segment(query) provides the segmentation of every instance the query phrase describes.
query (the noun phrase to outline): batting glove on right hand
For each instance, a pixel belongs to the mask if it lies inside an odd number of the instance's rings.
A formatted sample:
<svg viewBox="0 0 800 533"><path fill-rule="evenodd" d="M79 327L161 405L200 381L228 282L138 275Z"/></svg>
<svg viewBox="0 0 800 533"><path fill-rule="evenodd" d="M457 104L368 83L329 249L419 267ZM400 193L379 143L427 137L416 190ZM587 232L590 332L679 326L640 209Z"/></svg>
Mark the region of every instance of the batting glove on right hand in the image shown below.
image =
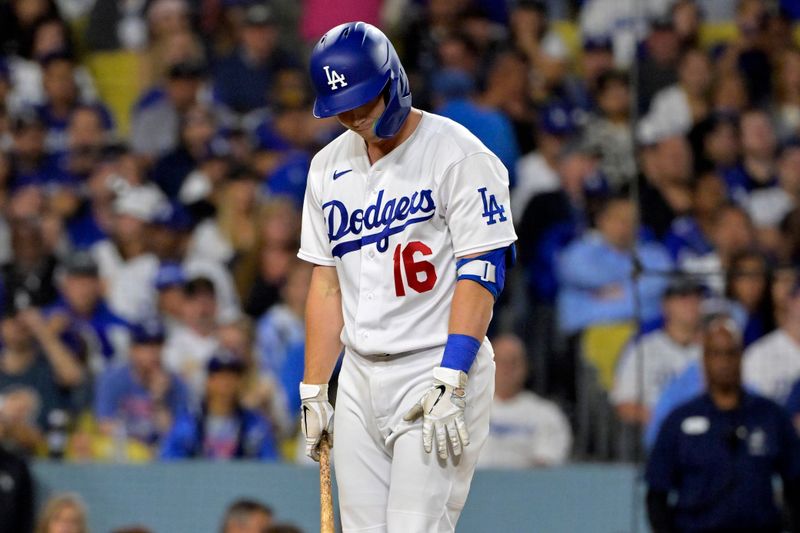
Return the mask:
<svg viewBox="0 0 800 533"><path fill-rule="evenodd" d="M444 459L448 457L447 441L450 441L454 456L460 456L463 446L469 445L469 436L466 426L464 415L464 410L466 406L466 392L467 374L462 371L437 366L433 371L434 378L432 387L428 390L418 403L405 414L404 420L413 421L422 416L423 420L422 436L425 452L431 453L434 432L436 439L437 451L440 458Z"/></svg>
<svg viewBox="0 0 800 533"><path fill-rule="evenodd" d="M306 455L318 462L320 458L319 450L321 439L326 435L329 445L333 447L333 427L332 423L334 411L333 407L328 400L328 385L315 385L300 383L300 396L302 401L301 414L301 428L305 438L306 450Z"/></svg>

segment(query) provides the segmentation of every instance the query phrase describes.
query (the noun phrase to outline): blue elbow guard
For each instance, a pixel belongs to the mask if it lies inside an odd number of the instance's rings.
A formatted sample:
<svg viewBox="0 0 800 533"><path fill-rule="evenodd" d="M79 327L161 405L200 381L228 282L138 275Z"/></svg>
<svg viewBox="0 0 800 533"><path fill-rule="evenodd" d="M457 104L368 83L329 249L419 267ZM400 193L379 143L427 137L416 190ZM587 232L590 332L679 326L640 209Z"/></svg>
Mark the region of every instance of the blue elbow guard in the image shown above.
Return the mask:
<svg viewBox="0 0 800 533"><path fill-rule="evenodd" d="M489 251L479 256L457 260L457 280L467 279L477 282L485 288L497 299L504 287L507 267L513 266L516 258L515 246L512 244L507 247Z"/></svg>

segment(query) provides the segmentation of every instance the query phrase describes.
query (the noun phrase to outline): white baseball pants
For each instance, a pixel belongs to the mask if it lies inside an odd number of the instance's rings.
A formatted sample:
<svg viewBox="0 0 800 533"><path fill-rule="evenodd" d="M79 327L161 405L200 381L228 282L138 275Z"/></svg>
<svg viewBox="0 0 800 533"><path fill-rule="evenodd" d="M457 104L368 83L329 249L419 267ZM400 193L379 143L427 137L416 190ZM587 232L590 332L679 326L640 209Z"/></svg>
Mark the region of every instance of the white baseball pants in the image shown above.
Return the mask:
<svg viewBox="0 0 800 533"><path fill-rule="evenodd" d="M445 461L438 458L435 445L431 453L423 451L421 419L411 422L402 421L403 416L432 385L432 369L441 362L442 347L402 355L383 357L362 356L347 349L340 375L334 420L334 464L340 504L340 513L344 532L428 533L453 532L467 497L479 453L488 436L490 411L494 388L494 364L492 347L485 339L469 373L465 418L471 441L459 458L450 457Z"/></svg>

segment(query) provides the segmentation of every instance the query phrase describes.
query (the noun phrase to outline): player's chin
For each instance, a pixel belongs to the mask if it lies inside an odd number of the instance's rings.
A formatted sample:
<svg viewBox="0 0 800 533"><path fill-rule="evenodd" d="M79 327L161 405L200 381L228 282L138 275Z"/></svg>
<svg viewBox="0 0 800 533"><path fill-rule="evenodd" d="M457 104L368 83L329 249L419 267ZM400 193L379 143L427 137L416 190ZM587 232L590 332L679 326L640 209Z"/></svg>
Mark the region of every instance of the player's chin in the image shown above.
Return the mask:
<svg viewBox="0 0 800 533"><path fill-rule="evenodd" d="M361 128L363 129L349 128L367 142L374 142L379 140L379 137L377 136L372 128Z"/></svg>

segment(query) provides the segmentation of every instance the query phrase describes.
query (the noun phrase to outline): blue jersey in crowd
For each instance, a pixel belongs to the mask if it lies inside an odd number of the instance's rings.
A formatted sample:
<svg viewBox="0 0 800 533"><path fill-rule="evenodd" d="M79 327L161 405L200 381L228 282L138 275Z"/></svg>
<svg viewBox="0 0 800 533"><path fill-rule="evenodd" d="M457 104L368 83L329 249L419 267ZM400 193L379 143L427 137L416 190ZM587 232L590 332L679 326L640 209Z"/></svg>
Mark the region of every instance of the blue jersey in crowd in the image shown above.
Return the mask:
<svg viewBox="0 0 800 533"><path fill-rule="evenodd" d="M238 409L231 417L214 417L202 412L196 416L186 413L176 419L170 432L162 444L161 457L167 459L194 458L219 459L247 458L268 459L277 459L278 455L276 450L274 432L268 421L256 412L245 409Z"/></svg>
<svg viewBox="0 0 800 533"><path fill-rule="evenodd" d="M106 371L102 376L95 391L95 413L99 420L119 420L124 423L128 436L147 443L155 443L160 436L156 422L156 405L151 393L138 380L129 364ZM170 385L164 399L167 408L174 418L188 411L189 397L187 386L177 377L170 372Z"/></svg>
<svg viewBox="0 0 800 533"><path fill-rule="evenodd" d="M781 516L774 499L773 475L779 474L786 484L800 478L800 443L786 413L781 406L763 397L743 392L739 407L727 411L719 410L708 394L703 394L676 409L664 422L648 461L646 479L650 490L667 493L674 492L677 496L674 512L676 530L687 533L736 530L780 530Z"/></svg>

